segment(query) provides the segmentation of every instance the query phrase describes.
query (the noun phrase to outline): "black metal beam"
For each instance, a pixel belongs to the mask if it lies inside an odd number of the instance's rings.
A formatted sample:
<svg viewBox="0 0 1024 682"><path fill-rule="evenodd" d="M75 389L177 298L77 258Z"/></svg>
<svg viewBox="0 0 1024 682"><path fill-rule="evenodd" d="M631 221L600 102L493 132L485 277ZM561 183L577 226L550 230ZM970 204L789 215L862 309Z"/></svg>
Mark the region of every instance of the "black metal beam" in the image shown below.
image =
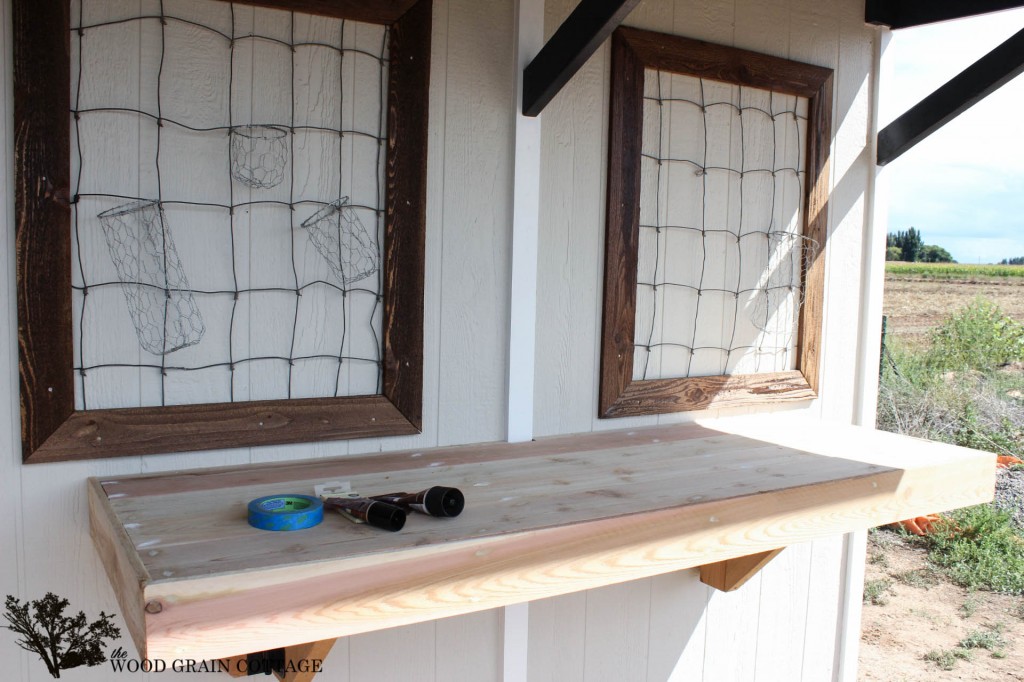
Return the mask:
<svg viewBox="0 0 1024 682"><path fill-rule="evenodd" d="M557 30L524 71L523 92L523 114L527 116L537 116L587 60L621 23L641 0L580 0L579 4Z"/></svg>
<svg viewBox="0 0 1024 682"><path fill-rule="evenodd" d="M1021 30L956 76L884 128L878 135L877 161L879 165L886 165L948 122L1003 85L1024 72L1024 30Z"/></svg>
<svg viewBox="0 0 1024 682"><path fill-rule="evenodd" d="M865 21L871 24L888 26L893 29L906 28L931 23L967 17L1024 6L1024 0L865 0Z"/></svg>

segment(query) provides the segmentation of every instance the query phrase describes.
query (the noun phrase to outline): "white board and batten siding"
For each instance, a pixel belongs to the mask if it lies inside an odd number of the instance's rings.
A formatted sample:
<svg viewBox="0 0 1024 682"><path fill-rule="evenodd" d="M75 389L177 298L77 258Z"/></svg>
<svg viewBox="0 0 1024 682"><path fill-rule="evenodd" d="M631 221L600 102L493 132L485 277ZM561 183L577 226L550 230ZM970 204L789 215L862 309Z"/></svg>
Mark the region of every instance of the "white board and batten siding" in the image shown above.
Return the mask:
<svg viewBox="0 0 1024 682"><path fill-rule="evenodd" d="M0 264L0 300L7 324L0 341L0 451L0 545L0 593L35 599L51 590L90 615L120 610L89 537L84 484L86 477L153 472L210 465L242 464L498 440L506 437L514 155L515 9L513 0L434 0L428 167L423 432L420 436L255 448L29 466L20 465L14 245L11 2L0 0L0 110L4 114L0 148L0 212L5 246ZM790 548L735 594L714 593L688 571L532 603L528 609L528 680L828 680L836 673L843 539L837 538ZM545 111L542 119L540 219L534 409L535 435L551 435L686 420L688 415L612 420L596 419L607 144L608 48L604 45ZM827 289L848 291L861 286L866 193L873 167L867 142L872 116L870 73L875 33L863 26L861 3L851 0L646 0L629 18L627 24L762 51L837 69ZM503 678L503 620L501 611L485 612L339 640L324 664L324 682L389 679L489 681ZM850 422L853 416L860 318L857 297L826 294L822 398L806 409L826 417ZM51 679L39 661L16 647L9 632L0 630L0 654L9 680L32 681ZM577 0L547 0L544 32L550 36ZM111 680L109 667L68 670L68 680ZM154 675L119 673L116 679L158 679ZM126 633L118 643L132 652Z"/></svg>
<svg viewBox="0 0 1024 682"><path fill-rule="evenodd" d="M735 593L719 593L703 585L691 571L530 603L529 680L701 680L816 681L836 678L838 669L845 541L837 538L790 547ZM876 32L864 26L862 3L841 0L784 2L765 0L668 0L643 2L626 20L626 25L730 45L835 69L834 141L831 150L831 194L827 259L821 399L795 411L847 422L854 420L860 307L856 296L834 296L829 292L861 290L862 236L870 219L866 194L874 168L869 137L873 109L871 72ZM607 44L589 61L543 113L538 319L537 324L535 430L537 436L690 420L693 415L597 420L602 288L610 51ZM545 31L549 36L577 3L573 0L548 0Z"/></svg>

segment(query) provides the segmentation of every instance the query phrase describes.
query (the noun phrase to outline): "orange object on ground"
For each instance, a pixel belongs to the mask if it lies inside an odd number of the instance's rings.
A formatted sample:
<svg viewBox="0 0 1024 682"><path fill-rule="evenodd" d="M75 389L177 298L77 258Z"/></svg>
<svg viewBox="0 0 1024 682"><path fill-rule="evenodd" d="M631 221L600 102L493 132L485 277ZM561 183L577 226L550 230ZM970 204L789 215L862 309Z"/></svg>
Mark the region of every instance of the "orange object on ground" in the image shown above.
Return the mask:
<svg viewBox="0 0 1024 682"><path fill-rule="evenodd" d="M931 514L926 516L921 516L897 522L891 525L902 529L917 536L925 536L933 531L936 524L946 519L940 514Z"/></svg>
<svg viewBox="0 0 1024 682"><path fill-rule="evenodd" d="M890 525L890 527L896 527L918 536L924 536L930 534L935 530L934 526L940 521L948 521L945 517L940 514L930 514L896 522ZM1006 469L1019 464L1024 464L1024 460L1010 455L998 455L996 459L996 469Z"/></svg>
<svg viewBox="0 0 1024 682"><path fill-rule="evenodd" d="M996 467L999 468L1005 469L1018 464L1024 464L1024 461L1014 456L1006 455L998 455L996 461Z"/></svg>

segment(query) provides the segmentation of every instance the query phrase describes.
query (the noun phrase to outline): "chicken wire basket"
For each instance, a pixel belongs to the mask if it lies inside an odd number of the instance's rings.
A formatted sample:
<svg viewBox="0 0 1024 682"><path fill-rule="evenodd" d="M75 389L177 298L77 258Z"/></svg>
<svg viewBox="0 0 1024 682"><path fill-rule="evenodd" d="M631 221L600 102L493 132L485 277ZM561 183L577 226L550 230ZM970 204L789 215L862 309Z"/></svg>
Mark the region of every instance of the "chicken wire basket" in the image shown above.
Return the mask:
<svg viewBox="0 0 1024 682"><path fill-rule="evenodd" d="M325 206L301 224L308 234L313 245L327 263L334 277L343 285L348 285L370 276L379 271L380 255L377 243L360 221L347 196Z"/></svg>
<svg viewBox="0 0 1024 682"><path fill-rule="evenodd" d="M799 322L799 315L805 294L804 278L808 267L817 255L819 248L818 241L802 235L786 232L770 232L766 234L768 244L767 265L759 279L751 301L747 308L749 319L756 328L765 332L773 332L789 328L795 329Z"/></svg>
<svg viewBox="0 0 1024 682"><path fill-rule="evenodd" d="M289 152L287 142L288 130L275 126L255 125L233 126L230 136L231 175L239 182L253 189L269 189L278 185L283 181Z"/></svg>
<svg viewBox="0 0 1024 682"><path fill-rule="evenodd" d="M141 200L122 205L98 214L111 258L116 270L138 340L143 349L156 355L165 355L200 342L205 332L205 326L176 248L162 207L157 201Z"/></svg>

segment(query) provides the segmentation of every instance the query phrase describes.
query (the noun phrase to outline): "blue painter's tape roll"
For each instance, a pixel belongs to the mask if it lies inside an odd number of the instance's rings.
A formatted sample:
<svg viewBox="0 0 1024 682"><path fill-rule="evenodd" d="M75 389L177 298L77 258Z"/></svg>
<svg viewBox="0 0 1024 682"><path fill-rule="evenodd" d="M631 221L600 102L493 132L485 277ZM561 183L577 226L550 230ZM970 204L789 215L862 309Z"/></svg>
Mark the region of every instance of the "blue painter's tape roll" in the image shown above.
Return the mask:
<svg viewBox="0 0 1024 682"><path fill-rule="evenodd" d="M312 496L296 494L286 494L284 495L271 495L252 500L248 505L248 521L250 525L261 530L282 531L300 530L318 525L323 519L323 504L321 500Z"/></svg>

